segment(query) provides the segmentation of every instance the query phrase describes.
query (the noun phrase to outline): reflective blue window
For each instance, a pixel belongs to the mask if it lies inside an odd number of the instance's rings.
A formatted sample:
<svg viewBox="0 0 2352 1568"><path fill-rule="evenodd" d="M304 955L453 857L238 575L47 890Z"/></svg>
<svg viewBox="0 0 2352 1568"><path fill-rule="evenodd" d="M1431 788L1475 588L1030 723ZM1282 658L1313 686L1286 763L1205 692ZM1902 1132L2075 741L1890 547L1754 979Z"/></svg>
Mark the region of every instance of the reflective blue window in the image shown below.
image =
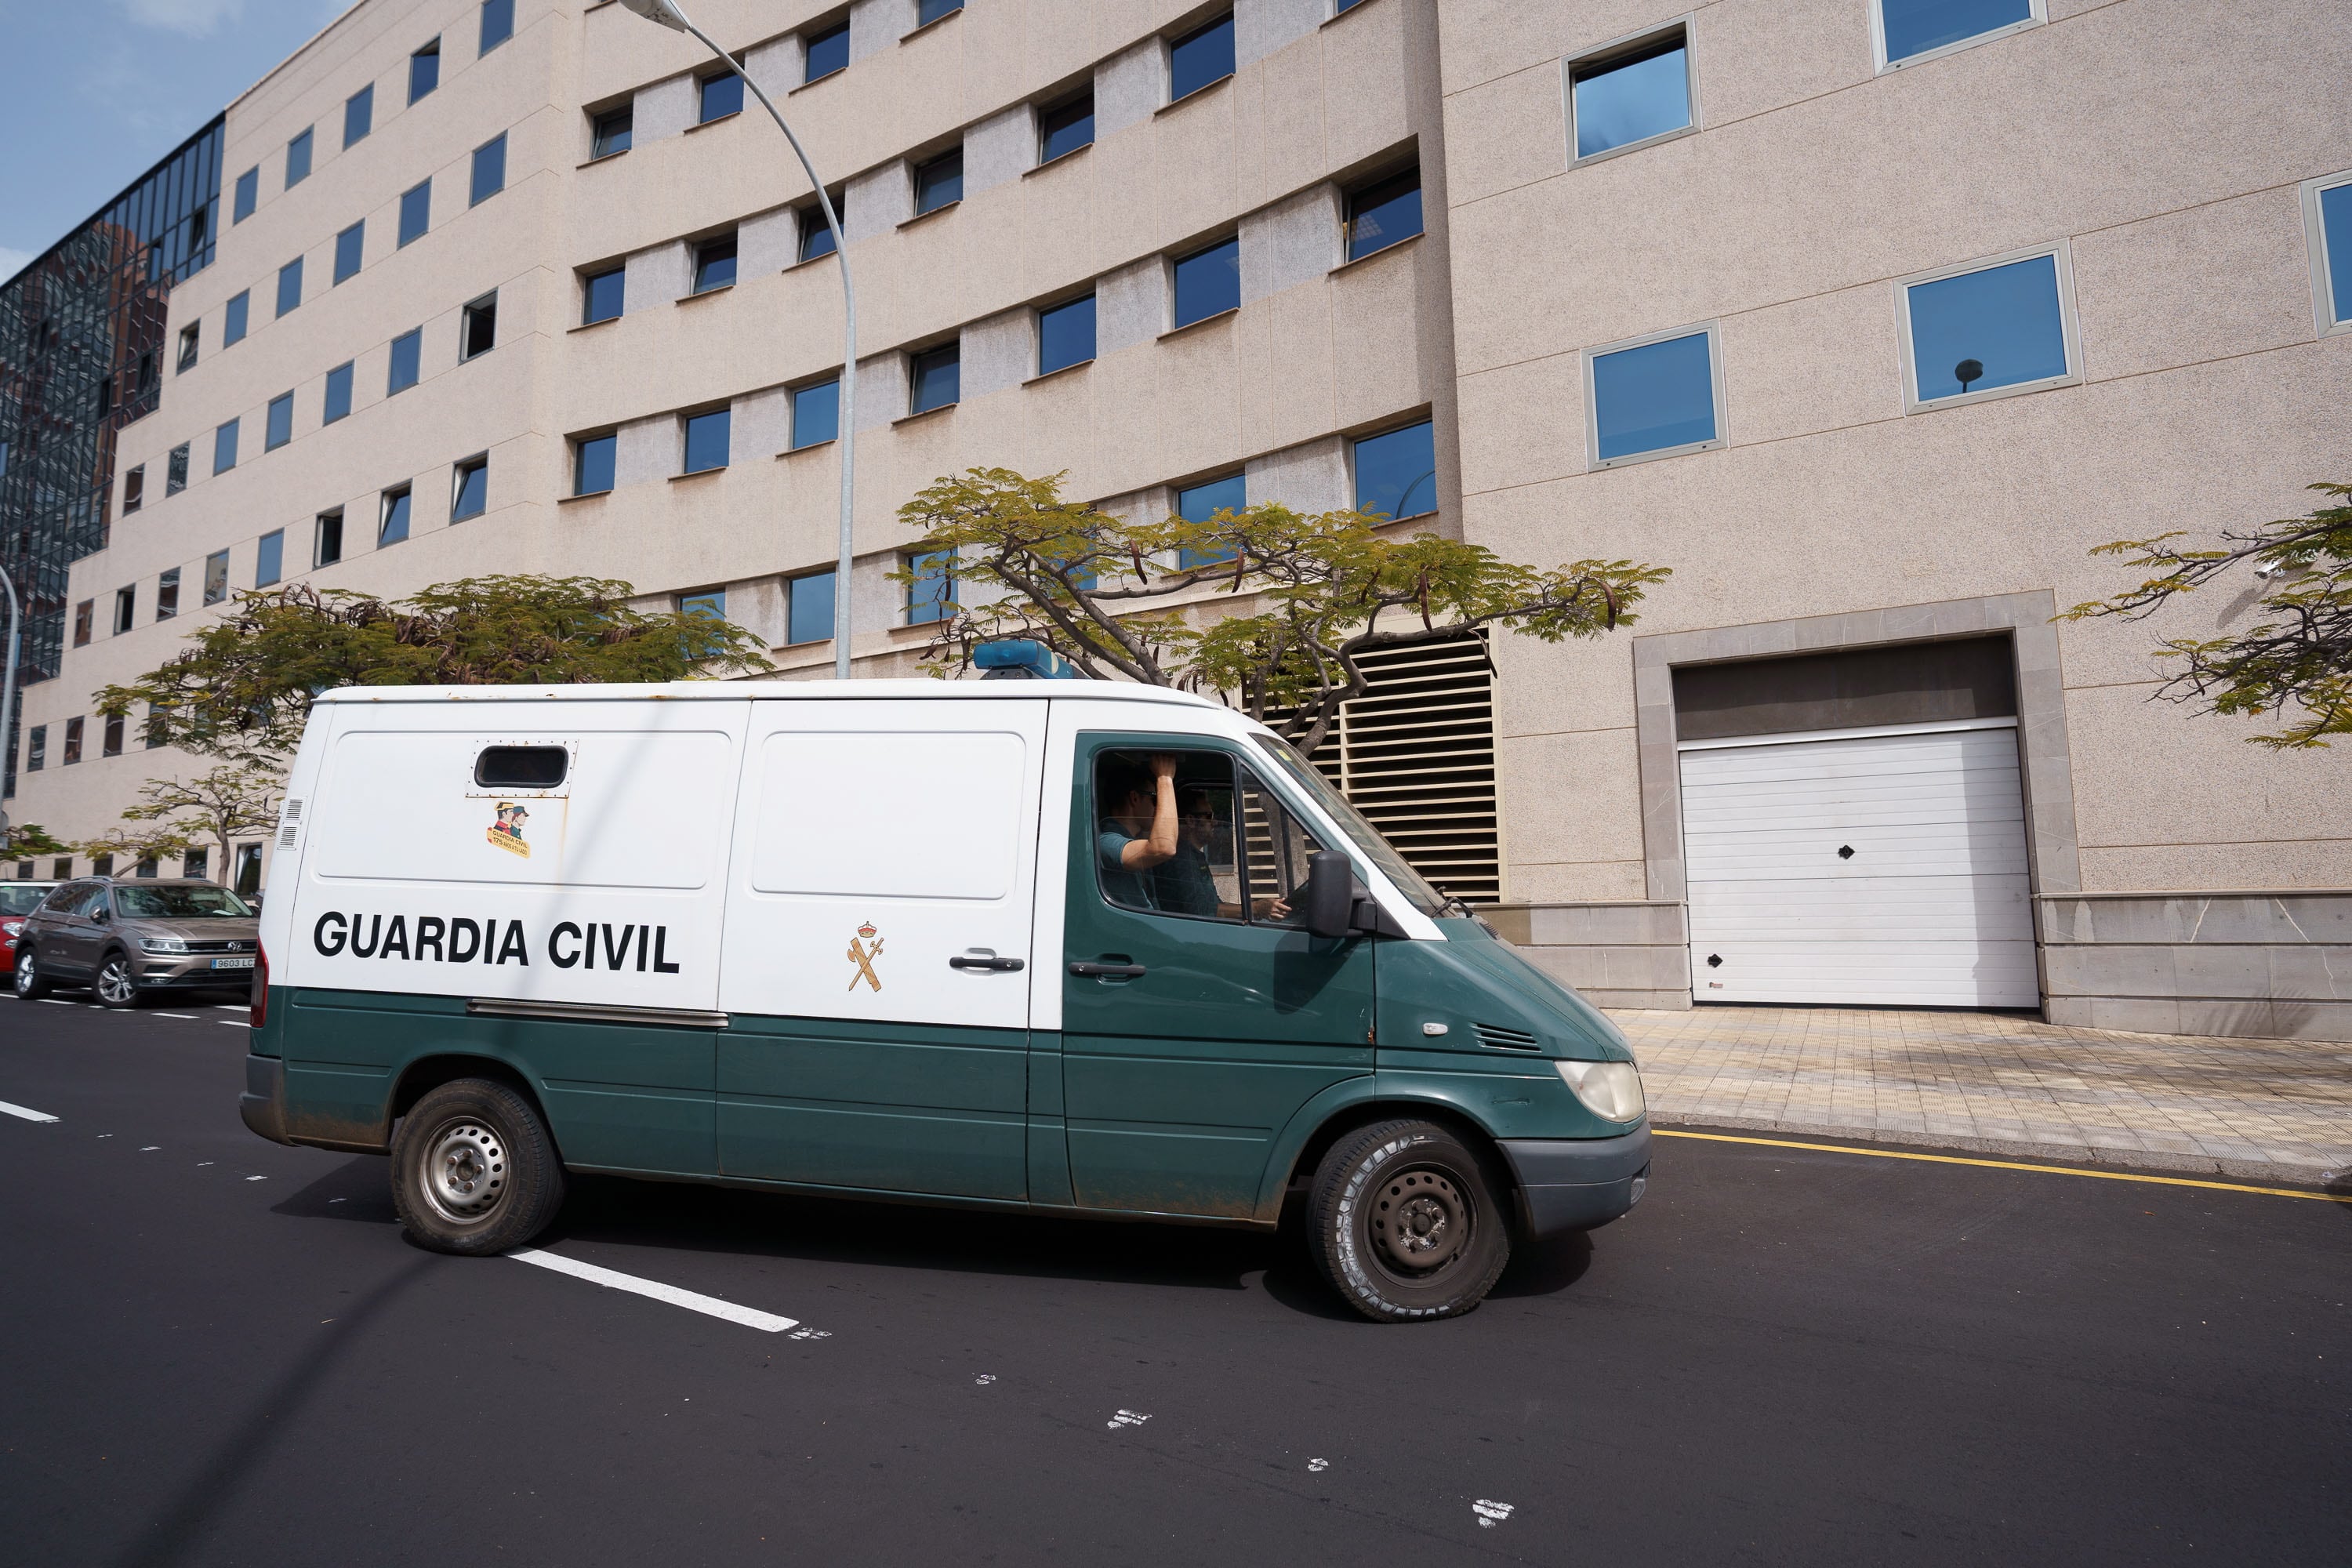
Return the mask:
<svg viewBox="0 0 2352 1568"><path fill-rule="evenodd" d="M1891 64L2002 28L2029 21L2032 16L2032 0L1879 0L1886 60Z"/></svg>
<svg viewBox="0 0 2352 1568"><path fill-rule="evenodd" d="M798 449L837 439L839 415L839 381L835 379L794 389L791 395L791 448Z"/></svg>
<svg viewBox="0 0 2352 1568"><path fill-rule="evenodd" d="M963 191L963 152L960 147L921 164L915 171L915 214L919 216L961 200Z"/></svg>
<svg viewBox="0 0 2352 1568"><path fill-rule="evenodd" d="M224 347L234 344L247 335L249 311L249 291L240 291L226 302L223 335Z"/></svg>
<svg viewBox="0 0 2352 1568"><path fill-rule="evenodd" d="M336 238L333 274L333 283L339 284L357 273L362 263L364 237L364 219L340 232Z"/></svg>
<svg viewBox="0 0 2352 1568"><path fill-rule="evenodd" d="M592 159L605 157L629 150L633 144L634 116L632 104L596 117L593 123Z"/></svg>
<svg viewBox="0 0 2352 1568"><path fill-rule="evenodd" d="M726 615L726 596L723 589L680 595L677 612L685 617L723 620Z"/></svg>
<svg viewBox="0 0 2352 1568"><path fill-rule="evenodd" d="M240 223L252 215L257 203L258 167L248 170L238 176L235 184L233 204L233 223Z"/></svg>
<svg viewBox="0 0 2352 1568"><path fill-rule="evenodd" d="M487 505L488 460L485 456L460 462L454 471L451 519L453 522L466 520L483 514Z"/></svg>
<svg viewBox="0 0 2352 1568"><path fill-rule="evenodd" d="M331 424L348 416L352 411L354 369L353 362L346 362L328 371L325 382L321 425Z"/></svg>
<svg viewBox="0 0 2352 1568"><path fill-rule="evenodd" d="M2328 287L2327 293L2331 322L2352 322L2352 182L2320 191L2318 199L2321 219L2323 258Z"/></svg>
<svg viewBox="0 0 2352 1568"><path fill-rule="evenodd" d="M1354 442L1353 450L1355 475L1355 506L1358 510L1399 519L1431 513L1437 506L1433 424L1426 421Z"/></svg>
<svg viewBox="0 0 2352 1568"><path fill-rule="evenodd" d="M583 324L590 324L619 317L624 310L625 279L625 269L617 267L604 272L590 276L584 279L583 299Z"/></svg>
<svg viewBox="0 0 2352 1568"><path fill-rule="evenodd" d="M291 441L294 395L290 391L271 400L266 409L265 450L272 450Z"/></svg>
<svg viewBox="0 0 2352 1568"><path fill-rule="evenodd" d="M688 417L685 423L685 459L682 472L690 474L729 467L731 424L731 409L719 409Z"/></svg>
<svg viewBox="0 0 2352 1568"><path fill-rule="evenodd" d="M2055 257L2042 256L1908 287L1906 290L1916 401L1922 402L2063 376L2069 373Z"/></svg>
<svg viewBox="0 0 2352 1568"><path fill-rule="evenodd" d="M372 132L373 111L373 84L369 84L347 99L344 115L342 145L347 149L366 137Z"/></svg>
<svg viewBox="0 0 2352 1568"><path fill-rule="evenodd" d="M1347 259L1352 261L1423 233L1422 194L1418 168L1351 194L1349 199L1346 230Z"/></svg>
<svg viewBox="0 0 2352 1568"><path fill-rule="evenodd" d="M1634 456L1680 449L1716 440L1717 432L1709 334L1699 332L1592 356L1591 372L1595 456L1602 463Z"/></svg>
<svg viewBox="0 0 2352 1568"><path fill-rule="evenodd" d="M919 27L963 9L964 0L919 0L917 24Z"/></svg>
<svg viewBox="0 0 2352 1568"><path fill-rule="evenodd" d="M1095 139L1095 107L1091 93L1041 114L1039 163L1047 163L1092 143Z"/></svg>
<svg viewBox="0 0 2352 1568"><path fill-rule="evenodd" d="M692 292L699 293L733 285L737 279L738 245L736 236L730 235L705 242L696 248L696 267Z"/></svg>
<svg viewBox="0 0 2352 1568"><path fill-rule="evenodd" d="M833 571L791 579L789 590L787 643L799 644L828 640L834 636L836 575Z"/></svg>
<svg viewBox="0 0 2352 1568"><path fill-rule="evenodd" d="M387 395L393 395L416 384L420 375L421 348L421 327L395 338L390 347Z"/></svg>
<svg viewBox="0 0 2352 1568"><path fill-rule="evenodd" d="M280 318L299 307L302 299L303 258L298 258L281 267L278 278L276 298L276 315Z"/></svg>
<svg viewBox="0 0 2352 1568"><path fill-rule="evenodd" d="M1227 239L1176 260L1173 267L1174 295L1173 325L1178 328L1239 307L1238 238Z"/></svg>
<svg viewBox="0 0 2352 1568"><path fill-rule="evenodd" d="M908 567L916 576L908 585L907 625L933 624L950 619L955 605L955 583L947 574L953 552L936 552L908 556Z"/></svg>
<svg viewBox="0 0 2352 1568"><path fill-rule="evenodd" d="M503 133L476 150L472 156L469 205L477 205L503 190L506 161L506 137Z"/></svg>
<svg viewBox="0 0 2352 1568"><path fill-rule="evenodd" d="M910 355L910 416L960 402L960 343L951 343Z"/></svg>
<svg viewBox="0 0 2352 1568"><path fill-rule="evenodd" d="M1040 375L1094 359L1097 353L1097 299L1091 294L1038 311Z"/></svg>
<svg viewBox="0 0 2352 1568"><path fill-rule="evenodd" d="M1170 101L1176 101L1235 73L1234 17L1229 14L1172 42L1170 53Z"/></svg>
<svg viewBox="0 0 2352 1568"><path fill-rule="evenodd" d="M576 443L572 494L587 495L611 490L614 486L616 436L609 435L582 439Z"/></svg>
<svg viewBox="0 0 2352 1568"><path fill-rule="evenodd" d="M308 177L311 170L313 134L312 129L307 128L289 142L286 153L285 186L289 189Z"/></svg>
<svg viewBox="0 0 2352 1568"><path fill-rule="evenodd" d="M744 94L742 79L740 75L730 72L702 79L699 85L698 121L705 123L740 112L742 107Z"/></svg>
<svg viewBox="0 0 2352 1568"><path fill-rule="evenodd" d="M800 239L797 255L798 260L806 261L835 252L836 247L833 227L826 223L824 212L819 205L813 204L802 210L800 216ZM833 200L835 221L845 225L846 216L841 198L835 195Z"/></svg>
<svg viewBox="0 0 2352 1568"><path fill-rule="evenodd" d="M216 427L215 450L212 472L216 475L228 471L236 465L239 430L239 420L233 419Z"/></svg>
<svg viewBox="0 0 2352 1568"><path fill-rule="evenodd" d="M409 536L411 504L411 489L404 486L396 489L383 492L377 544L379 548L404 541Z"/></svg>
<svg viewBox="0 0 2352 1568"><path fill-rule="evenodd" d="M849 25L845 21L830 28L808 35L805 41L806 51L804 75L804 82L812 82L844 69L848 63L849 43Z"/></svg>
<svg viewBox="0 0 2352 1568"><path fill-rule="evenodd" d="M1575 69L1572 74L1576 156L1581 159L1688 127L1691 121L1686 44L1679 32L1667 40L1634 53Z"/></svg>
<svg viewBox="0 0 2352 1568"><path fill-rule="evenodd" d="M268 532L260 537L257 545L255 584L257 588L270 586L278 583L282 577L284 533L283 529Z"/></svg>
<svg viewBox="0 0 2352 1568"><path fill-rule="evenodd" d="M1245 473L1236 473L1177 490L1175 513L1187 521L1208 522L1220 511L1240 512L1247 506ZM1232 559L1234 552L1229 547L1202 552L1187 549L1179 552L1179 567L1185 570Z"/></svg>
<svg viewBox="0 0 2352 1568"><path fill-rule="evenodd" d="M404 193L400 199L397 246L404 247L425 235L428 231L430 216L431 180L427 179Z"/></svg>
<svg viewBox="0 0 2352 1568"><path fill-rule="evenodd" d="M413 104L433 92L438 86L440 64L440 39L436 37L410 56L407 101Z"/></svg>
<svg viewBox="0 0 2352 1568"><path fill-rule="evenodd" d="M483 0L480 8L480 24L478 54L486 54L512 37L514 7L512 0Z"/></svg>

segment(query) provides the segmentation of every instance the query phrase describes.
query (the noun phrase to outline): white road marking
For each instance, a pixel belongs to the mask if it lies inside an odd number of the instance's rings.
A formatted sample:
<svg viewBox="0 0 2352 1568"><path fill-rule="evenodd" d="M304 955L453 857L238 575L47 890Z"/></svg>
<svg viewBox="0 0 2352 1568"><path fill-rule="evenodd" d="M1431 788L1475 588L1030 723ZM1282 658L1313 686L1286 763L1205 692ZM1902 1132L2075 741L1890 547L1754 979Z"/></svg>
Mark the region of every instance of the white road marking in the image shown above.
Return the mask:
<svg viewBox="0 0 2352 1568"><path fill-rule="evenodd" d="M194 1015L185 1015L158 1012L150 1016L157 1017L177 1019L186 1021L197 1021Z"/></svg>
<svg viewBox="0 0 2352 1568"><path fill-rule="evenodd" d="M1110 1422L1107 1423L1107 1429L1115 1430L1124 1426L1139 1426L1151 1418L1149 1415L1120 1409Z"/></svg>
<svg viewBox="0 0 2352 1568"><path fill-rule="evenodd" d="M250 1004L218 1004L214 1005L219 1010L226 1010L242 1012L250 1012Z"/></svg>
<svg viewBox="0 0 2352 1568"><path fill-rule="evenodd" d="M245 1020L214 1020L218 1024L227 1026L250 1027L249 1024Z"/></svg>
<svg viewBox="0 0 2352 1568"><path fill-rule="evenodd" d="M799 1321L771 1314L686 1289L642 1279L536 1249L521 1248L507 1253L506 1257L608 1288L638 1295L769 1332L795 1329Z"/></svg>
<svg viewBox="0 0 2352 1568"><path fill-rule="evenodd" d="M978 1374L975 1379L976 1385L984 1386L992 1383L997 1380L994 1374Z"/></svg>
<svg viewBox="0 0 2352 1568"><path fill-rule="evenodd" d="M57 1122L60 1120L56 1116L0 1100L0 1112L32 1121L49 1123Z"/></svg>
<svg viewBox="0 0 2352 1568"><path fill-rule="evenodd" d="M68 1000L58 998L41 998L40 1000L48 1005L78 1005Z"/></svg>
<svg viewBox="0 0 2352 1568"><path fill-rule="evenodd" d="M1476 1500L1473 1506L1481 1527L1491 1529L1508 1518L1514 1510L1514 1505L1487 1500Z"/></svg>
<svg viewBox="0 0 2352 1568"><path fill-rule="evenodd" d="M1328 1461L1323 1458L1316 1458L1309 1460L1307 1468L1310 1472L1319 1472L1328 1468Z"/></svg>
<svg viewBox="0 0 2352 1568"><path fill-rule="evenodd" d="M140 1152L157 1152L162 1146L142 1146Z"/></svg>
<svg viewBox="0 0 2352 1568"><path fill-rule="evenodd" d="M260 1182L268 1179L264 1175L249 1175L245 1178L247 1182Z"/></svg>

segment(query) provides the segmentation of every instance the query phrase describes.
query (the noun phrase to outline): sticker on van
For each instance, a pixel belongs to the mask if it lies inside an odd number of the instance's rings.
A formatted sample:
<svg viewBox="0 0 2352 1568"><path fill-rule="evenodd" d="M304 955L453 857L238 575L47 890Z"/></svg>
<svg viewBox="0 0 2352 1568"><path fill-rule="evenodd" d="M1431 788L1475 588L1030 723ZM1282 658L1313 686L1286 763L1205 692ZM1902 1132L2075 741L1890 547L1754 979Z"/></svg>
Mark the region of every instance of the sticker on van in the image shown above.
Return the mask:
<svg viewBox="0 0 2352 1568"><path fill-rule="evenodd" d="M494 824L488 828L486 836L488 843L527 858L530 856L530 849L523 836L523 825L530 816L527 808L516 802L501 801L497 804Z"/></svg>
<svg viewBox="0 0 2352 1568"><path fill-rule="evenodd" d="M856 967L857 973L852 975L847 988L853 992L862 980L877 994L881 989L881 983L871 961L881 955L884 945L876 927L870 921L861 924L850 941L846 956Z"/></svg>

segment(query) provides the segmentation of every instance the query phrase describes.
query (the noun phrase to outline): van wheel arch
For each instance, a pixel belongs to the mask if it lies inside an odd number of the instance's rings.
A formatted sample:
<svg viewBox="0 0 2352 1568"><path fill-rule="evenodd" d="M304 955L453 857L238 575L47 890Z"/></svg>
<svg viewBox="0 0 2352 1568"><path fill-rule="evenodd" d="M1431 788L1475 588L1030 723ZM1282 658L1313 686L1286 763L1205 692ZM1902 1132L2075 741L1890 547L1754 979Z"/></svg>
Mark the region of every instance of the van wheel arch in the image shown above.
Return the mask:
<svg viewBox="0 0 2352 1568"><path fill-rule="evenodd" d="M1517 1171L1488 1130L1444 1101L1387 1099L1358 1102L1338 1110L1318 1126L1293 1157L1283 1188L1286 1203L1305 1194L1328 1151L1359 1129L1382 1121L1406 1118L1434 1123L1455 1135L1487 1164L1487 1178L1498 1193L1506 1194L1514 1236L1524 1230L1526 1205Z"/></svg>
<svg viewBox="0 0 2352 1568"><path fill-rule="evenodd" d="M552 1125L535 1086L513 1065L493 1058L461 1055L437 1055L419 1058L404 1068L393 1094L384 1131L388 1142L397 1124L424 1096L444 1084L464 1079L484 1079L502 1084L523 1097L548 1129L551 1142L556 1140Z"/></svg>

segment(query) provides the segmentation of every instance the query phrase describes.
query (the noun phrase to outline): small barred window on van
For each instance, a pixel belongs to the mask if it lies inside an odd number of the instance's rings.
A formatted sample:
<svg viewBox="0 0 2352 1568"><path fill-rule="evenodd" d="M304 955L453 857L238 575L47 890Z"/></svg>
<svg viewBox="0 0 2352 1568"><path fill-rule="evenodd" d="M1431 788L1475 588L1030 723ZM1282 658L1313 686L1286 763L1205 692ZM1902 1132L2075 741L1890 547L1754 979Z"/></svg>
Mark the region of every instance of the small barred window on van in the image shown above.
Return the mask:
<svg viewBox="0 0 2352 1568"><path fill-rule="evenodd" d="M494 746L484 749L477 758L476 784L484 788L547 789L561 785L568 775L569 749L562 746Z"/></svg>

